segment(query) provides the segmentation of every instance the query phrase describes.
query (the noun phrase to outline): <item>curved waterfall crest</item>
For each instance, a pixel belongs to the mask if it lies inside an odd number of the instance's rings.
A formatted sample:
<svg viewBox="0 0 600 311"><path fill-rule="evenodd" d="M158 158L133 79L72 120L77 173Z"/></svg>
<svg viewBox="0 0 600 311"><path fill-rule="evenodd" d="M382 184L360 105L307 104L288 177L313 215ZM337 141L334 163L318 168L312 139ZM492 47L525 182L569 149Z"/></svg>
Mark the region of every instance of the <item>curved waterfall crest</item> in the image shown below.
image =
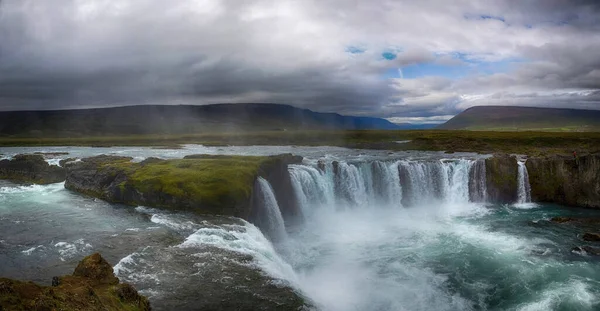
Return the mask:
<svg viewBox="0 0 600 311"><path fill-rule="evenodd" d="M299 208L305 217L316 209L375 208L379 207L396 208L415 206L426 203L441 202L450 204L487 201L487 194L485 160L460 159L417 160L398 159L397 160L356 162L340 161L319 162L319 164L301 164L289 166L290 179Z"/></svg>

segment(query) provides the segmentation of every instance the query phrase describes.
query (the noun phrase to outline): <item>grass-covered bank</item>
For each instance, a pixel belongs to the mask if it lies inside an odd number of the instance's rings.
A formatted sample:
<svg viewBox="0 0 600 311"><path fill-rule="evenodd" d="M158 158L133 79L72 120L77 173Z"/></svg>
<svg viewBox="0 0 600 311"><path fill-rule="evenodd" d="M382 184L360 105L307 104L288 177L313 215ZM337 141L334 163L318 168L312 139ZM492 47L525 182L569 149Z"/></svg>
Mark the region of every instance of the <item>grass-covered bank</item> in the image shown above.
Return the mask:
<svg viewBox="0 0 600 311"><path fill-rule="evenodd" d="M66 164L67 175L65 184L66 188L111 202L177 210L183 210L195 213L233 216L249 219L251 212L251 199L255 182L258 176L268 177L281 166L302 162L302 157L287 155L257 157L253 156L213 156L201 155L189 156L183 159L165 160L149 158L139 163L131 162L131 158L101 155Z"/></svg>
<svg viewBox="0 0 600 311"><path fill-rule="evenodd" d="M600 132L515 132L426 130L410 131L378 131L364 130L362 131L268 131L207 133L184 135L103 136L87 137L0 137L0 146L150 146L175 148L182 144L199 144L215 146L230 145L275 145L340 146L354 148L400 150L418 150L490 153L497 152L517 153L534 155L563 153L569 154L575 151L579 153L600 151ZM411 141L407 143L397 143L401 141Z"/></svg>

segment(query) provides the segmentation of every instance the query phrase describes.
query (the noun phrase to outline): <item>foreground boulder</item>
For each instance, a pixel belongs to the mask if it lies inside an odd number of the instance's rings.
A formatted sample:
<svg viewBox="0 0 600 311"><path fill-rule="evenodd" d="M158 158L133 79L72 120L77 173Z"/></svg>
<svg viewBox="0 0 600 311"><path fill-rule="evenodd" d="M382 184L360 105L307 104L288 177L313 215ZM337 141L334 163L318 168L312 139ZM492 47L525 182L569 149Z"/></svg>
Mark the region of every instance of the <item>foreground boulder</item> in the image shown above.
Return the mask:
<svg viewBox="0 0 600 311"><path fill-rule="evenodd" d="M43 155L37 154L25 154L23 155L16 155L13 159L9 160L5 159L0 161L0 179L4 179L16 182L32 183L37 184L48 184L61 182L65 180L66 173L64 169L55 165L49 165L44 159Z"/></svg>
<svg viewBox="0 0 600 311"><path fill-rule="evenodd" d="M518 197L518 166L516 157L505 154L497 154L492 157L485 160L486 181L488 198L490 202L507 204L516 202Z"/></svg>
<svg viewBox="0 0 600 311"><path fill-rule="evenodd" d="M103 199L109 202L188 211L200 214L214 214L240 217L248 220L252 214L251 199L255 181L258 176L262 176L278 187L285 187L290 181L285 179L281 170L287 171L287 165L301 162L303 158L290 155L266 157L197 155L175 160L165 160L150 158L140 163L133 163L131 158L102 155L65 164L67 171L65 186L68 189ZM296 211L284 211L295 207L282 205L282 212L292 214Z"/></svg>
<svg viewBox="0 0 600 311"><path fill-rule="evenodd" d="M8 279L0 278L0 310L6 311L13 310L38 310L42 311L59 310L89 310L93 311L118 310L138 311L151 310L148 300L142 296L129 284L119 283L119 279L114 275L112 267L97 253L82 259L72 276L54 277L52 287L40 286L31 282L25 282Z"/></svg>
<svg viewBox="0 0 600 311"><path fill-rule="evenodd" d="M535 157L527 159L526 166L528 171L531 188L531 196L533 201L540 202L552 202L572 206L578 206L592 208L600 208L600 154L592 154L583 156L576 159L571 156L564 156L556 155L545 157Z"/></svg>

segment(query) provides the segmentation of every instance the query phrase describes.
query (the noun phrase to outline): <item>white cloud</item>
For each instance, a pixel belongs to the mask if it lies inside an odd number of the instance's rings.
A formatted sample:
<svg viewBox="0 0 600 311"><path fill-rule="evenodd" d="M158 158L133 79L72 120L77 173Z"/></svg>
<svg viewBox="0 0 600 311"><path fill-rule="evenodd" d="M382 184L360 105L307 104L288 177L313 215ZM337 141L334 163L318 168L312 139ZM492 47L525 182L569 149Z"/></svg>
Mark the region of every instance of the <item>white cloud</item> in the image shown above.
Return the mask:
<svg viewBox="0 0 600 311"><path fill-rule="evenodd" d="M597 91L600 85L600 36L597 3L580 1L575 4L558 0L518 2L507 0L488 2L476 0L371 1L367 0L250 0L246 1L202 0L161 1L157 0L53 0L3 0L0 6L0 109L45 108L110 105L145 102L160 103L202 103L256 101L289 103L317 110L385 117L426 117L451 115L468 106L487 104L570 106L598 108ZM386 73L401 71L404 66L425 63L455 68L468 65L472 70L459 78L437 77L433 74L415 79L386 78ZM519 60L510 68L499 73L478 71L476 62ZM398 54L394 60L384 60L381 54L388 51ZM361 53L349 54L348 47L360 47ZM482 15L498 17L485 19Z"/></svg>

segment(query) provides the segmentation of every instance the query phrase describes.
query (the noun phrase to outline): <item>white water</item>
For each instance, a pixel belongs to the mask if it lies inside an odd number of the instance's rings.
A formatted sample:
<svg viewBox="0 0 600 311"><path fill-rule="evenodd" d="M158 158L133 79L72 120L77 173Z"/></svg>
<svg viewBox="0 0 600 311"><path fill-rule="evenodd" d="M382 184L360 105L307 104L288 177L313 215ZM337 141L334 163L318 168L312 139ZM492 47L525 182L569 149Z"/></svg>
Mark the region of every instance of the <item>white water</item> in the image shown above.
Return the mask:
<svg viewBox="0 0 600 311"><path fill-rule="evenodd" d="M261 215L261 229L266 232L266 235L274 241L279 242L287 239L287 235L283 218L273 190L268 181L261 177L260 176L257 180L258 195L260 196L260 202L262 202Z"/></svg>
<svg viewBox="0 0 600 311"><path fill-rule="evenodd" d="M486 171L485 160L481 159L476 161L473 165L471 170L469 188L470 186L470 198L472 202L487 202L487 196L488 198L487 190Z"/></svg>
<svg viewBox="0 0 600 311"><path fill-rule="evenodd" d="M530 203L531 201L529 178L526 166L525 167L525 162L519 161L518 164L518 201L517 203L521 204L526 203Z"/></svg>

